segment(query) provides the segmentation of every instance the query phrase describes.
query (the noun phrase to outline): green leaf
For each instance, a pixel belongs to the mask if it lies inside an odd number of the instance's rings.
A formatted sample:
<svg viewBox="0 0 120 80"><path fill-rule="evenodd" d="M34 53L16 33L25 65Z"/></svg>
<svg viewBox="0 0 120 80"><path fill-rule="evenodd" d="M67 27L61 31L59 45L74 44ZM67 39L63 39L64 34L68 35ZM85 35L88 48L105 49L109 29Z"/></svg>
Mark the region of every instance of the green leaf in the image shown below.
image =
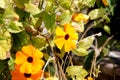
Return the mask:
<svg viewBox="0 0 120 80"><path fill-rule="evenodd" d="M74 54L75 54L79 56L86 56L88 53L87 49L83 48L80 48L72 50Z"/></svg>
<svg viewBox="0 0 120 80"><path fill-rule="evenodd" d="M76 31L81 32L85 31L84 30L84 22L82 21L78 22L80 23L76 22L72 22L72 26L74 26L76 30Z"/></svg>
<svg viewBox="0 0 120 80"><path fill-rule="evenodd" d="M12 33L18 33L22 31L22 30L23 29L19 28L23 26L20 22L16 21L12 22L8 25L10 26L6 26L7 30Z"/></svg>
<svg viewBox="0 0 120 80"><path fill-rule="evenodd" d="M13 45L12 49L13 51L17 51L21 50L22 46L28 45L30 42L30 36L25 32L27 31L23 31L19 33L16 33L12 34L13 40Z"/></svg>
<svg viewBox="0 0 120 80"><path fill-rule="evenodd" d="M60 15L59 20L61 25L63 25L69 22L70 22L71 18L71 16L70 11L67 10L65 11Z"/></svg>
<svg viewBox="0 0 120 80"><path fill-rule="evenodd" d="M109 49L104 47L102 53L105 55L103 56L107 56L109 52Z"/></svg>
<svg viewBox="0 0 120 80"><path fill-rule="evenodd" d="M55 14L53 13L50 14L46 12L43 12L43 20L45 24L45 27L52 32L53 32L53 31L55 27Z"/></svg>
<svg viewBox="0 0 120 80"><path fill-rule="evenodd" d="M23 9L25 6L23 0L13 0L17 7L21 9Z"/></svg>
<svg viewBox="0 0 120 80"><path fill-rule="evenodd" d="M38 6L35 5L31 3L27 3L26 5L25 3L25 11L29 12L33 15L40 13L40 11L38 7Z"/></svg>
<svg viewBox="0 0 120 80"><path fill-rule="evenodd" d="M70 0L59 0L61 6L66 9L69 9L72 1Z"/></svg>
<svg viewBox="0 0 120 80"><path fill-rule="evenodd" d="M4 17L8 19L15 20L19 20L19 17L13 9L13 6L12 5L8 5L6 9L5 10Z"/></svg>
<svg viewBox="0 0 120 80"><path fill-rule="evenodd" d="M83 48L87 49L90 48L95 38L94 36L91 36L87 37L79 41L78 44L79 48Z"/></svg>
<svg viewBox="0 0 120 80"><path fill-rule="evenodd" d="M11 56L10 59L8 62L9 68L10 70L14 70L14 64L15 66L14 60Z"/></svg>
<svg viewBox="0 0 120 80"><path fill-rule="evenodd" d="M53 1L51 0L47 0L46 3L45 11L47 11L47 12L52 10L53 8Z"/></svg>
<svg viewBox="0 0 120 80"><path fill-rule="evenodd" d="M6 38L5 39L1 39L0 42L0 60L3 60L7 58L8 56L7 55L9 52L11 48L11 36L9 32L7 31L3 32L5 33L0 33L0 34L4 35L2 36Z"/></svg>
<svg viewBox="0 0 120 80"><path fill-rule="evenodd" d="M109 34L111 33L110 27L108 25L104 25L103 29L105 29L103 30Z"/></svg>
<svg viewBox="0 0 120 80"><path fill-rule="evenodd" d="M105 14L102 18L106 20L106 23L109 23L110 22L110 18L106 15Z"/></svg>
<svg viewBox="0 0 120 80"><path fill-rule="evenodd" d="M90 11L88 15L89 15L91 20L97 19L103 16L104 16L105 12L106 11L102 8L98 8L100 9L94 9L91 11Z"/></svg>
<svg viewBox="0 0 120 80"><path fill-rule="evenodd" d="M84 65L83 65L86 70L90 70L91 68L93 58L94 54L94 51L91 51L84 59Z"/></svg>
<svg viewBox="0 0 120 80"><path fill-rule="evenodd" d="M96 0L82 0L82 3L80 4L88 6L89 7L94 7Z"/></svg>
<svg viewBox="0 0 120 80"><path fill-rule="evenodd" d="M14 8L15 12L19 15L19 21L22 22L26 22L24 21L30 17L30 13L27 12L23 10L16 7Z"/></svg>
<svg viewBox="0 0 120 80"><path fill-rule="evenodd" d="M88 55L88 53L87 48L88 50L91 46L94 40L94 36L91 36L87 37L83 39L78 42L78 48L73 50L72 50L74 54L78 55L79 56L84 56Z"/></svg>
<svg viewBox="0 0 120 80"><path fill-rule="evenodd" d="M47 43L45 38L33 37L32 37L31 41L34 46L38 48L40 48L45 47L46 43Z"/></svg>
<svg viewBox="0 0 120 80"><path fill-rule="evenodd" d="M80 78L80 76L82 80L83 80L88 73L85 69L82 68L82 66L71 66L67 67L66 71L68 74L68 76L73 76L71 77L75 76Z"/></svg>

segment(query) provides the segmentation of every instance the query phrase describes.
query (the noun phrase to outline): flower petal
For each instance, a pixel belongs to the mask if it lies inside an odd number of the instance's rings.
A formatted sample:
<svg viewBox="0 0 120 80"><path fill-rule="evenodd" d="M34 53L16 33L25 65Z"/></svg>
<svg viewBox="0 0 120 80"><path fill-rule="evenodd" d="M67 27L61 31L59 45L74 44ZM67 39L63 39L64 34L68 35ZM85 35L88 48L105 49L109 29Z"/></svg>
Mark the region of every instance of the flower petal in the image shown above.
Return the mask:
<svg viewBox="0 0 120 80"><path fill-rule="evenodd" d="M56 30L56 35L59 36L64 36L66 33L61 29L63 28L57 27Z"/></svg>
<svg viewBox="0 0 120 80"><path fill-rule="evenodd" d="M40 80L41 77L43 73L42 69L41 71L37 72L37 73L32 75L31 78L33 80Z"/></svg>
<svg viewBox="0 0 120 80"><path fill-rule="evenodd" d="M68 23L64 25L64 31L70 35L76 32L75 31L75 30L70 23Z"/></svg>
<svg viewBox="0 0 120 80"><path fill-rule="evenodd" d="M19 50L16 54L16 56L15 63L19 65L20 64L24 63L26 61L27 57L20 51Z"/></svg>
<svg viewBox="0 0 120 80"><path fill-rule="evenodd" d="M39 59L35 59L33 63L32 64L32 69L33 71L32 72L33 74L37 72L42 69L42 68L45 63L43 60Z"/></svg>
<svg viewBox="0 0 120 80"><path fill-rule="evenodd" d="M76 46L75 42L71 41L72 40L67 40L65 43L65 52L67 52L71 50L71 49L75 49L76 47Z"/></svg>
<svg viewBox="0 0 120 80"><path fill-rule="evenodd" d="M27 45L29 46L23 46L22 51L25 55L29 57L29 56L33 56L31 55L33 54L35 49L32 45Z"/></svg>
<svg viewBox="0 0 120 80"><path fill-rule="evenodd" d="M70 39L73 40L78 40L78 34L76 33L74 33L70 35Z"/></svg>
<svg viewBox="0 0 120 80"><path fill-rule="evenodd" d="M11 71L12 79L10 80L28 80L24 77L23 72L22 74L19 70L19 67L21 66L15 65L15 70Z"/></svg>
<svg viewBox="0 0 120 80"><path fill-rule="evenodd" d="M63 49L62 48L65 42L65 39L63 38L59 38L54 41L56 45L59 49Z"/></svg>
<svg viewBox="0 0 120 80"><path fill-rule="evenodd" d="M27 62L23 62L25 63L21 65L20 70L21 73L31 73L32 71L32 67L31 69L32 65L32 64Z"/></svg>
<svg viewBox="0 0 120 80"><path fill-rule="evenodd" d="M35 51L33 55L33 58L42 58L43 57L43 53L41 52L37 49L35 49Z"/></svg>

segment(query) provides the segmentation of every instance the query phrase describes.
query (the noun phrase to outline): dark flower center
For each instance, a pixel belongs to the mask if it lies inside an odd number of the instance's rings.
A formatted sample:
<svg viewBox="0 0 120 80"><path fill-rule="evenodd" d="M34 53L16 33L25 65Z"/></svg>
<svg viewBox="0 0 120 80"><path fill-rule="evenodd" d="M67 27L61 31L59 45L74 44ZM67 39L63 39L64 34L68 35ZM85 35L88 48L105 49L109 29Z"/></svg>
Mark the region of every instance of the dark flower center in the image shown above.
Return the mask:
<svg viewBox="0 0 120 80"><path fill-rule="evenodd" d="M24 75L26 78L30 78L31 77L31 73L24 73Z"/></svg>
<svg viewBox="0 0 120 80"><path fill-rule="evenodd" d="M28 57L27 60L30 64L31 63L33 62L33 58L32 57Z"/></svg>
<svg viewBox="0 0 120 80"><path fill-rule="evenodd" d="M66 34L65 36L65 40L68 40L69 38L69 34Z"/></svg>

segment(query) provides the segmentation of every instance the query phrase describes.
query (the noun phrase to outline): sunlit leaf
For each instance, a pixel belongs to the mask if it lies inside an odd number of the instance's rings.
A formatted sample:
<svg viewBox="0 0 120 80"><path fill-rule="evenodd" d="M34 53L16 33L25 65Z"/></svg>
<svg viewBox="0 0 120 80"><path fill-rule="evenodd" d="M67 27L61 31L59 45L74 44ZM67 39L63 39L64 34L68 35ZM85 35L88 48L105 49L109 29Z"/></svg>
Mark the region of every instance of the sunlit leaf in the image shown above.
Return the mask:
<svg viewBox="0 0 120 80"><path fill-rule="evenodd" d="M72 50L74 54L75 54L79 56L86 56L88 53L87 49L83 48L80 48Z"/></svg>
<svg viewBox="0 0 120 80"><path fill-rule="evenodd" d="M84 38L78 42L78 46L81 48L85 48L86 49L90 48L95 38L94 36L91 36Z"/></svg>
<svg viewBox="0 0 120 80"><path fill-rule="evenodd" d="M59 0L60 5L64 8L67 9L69 9L71 4L71 0Z"/></svg>
<svg viewBox="0 0 120 80"><path fill-rule="evenodd" d="M9 52L11 48L11 36L9 32L7 31L3 32L5 33L0 33L0 34L4 35L2 36L6 38L1 40L0 41L0 60L6 59L8 56L7 55Z"/></svg>
<svg viewBox="0 0 120 80"><path fill-rule="evenodd" d="M104 16L105 12L106 11L102 8L98 8L100 9L94 9L89 12L89 14L88 14L91 20L97 19L103 16Z"/></svg>
<svg viewBox="0 0 120 80"><path fill-rule="evenodd" d="M17 20L18 22L19 18L19 17L13 9L12 5L11 5L7 6L7 8L5 10L4 16L6 19Z"/></svg>
<svg viewBox="0 0 120 80"><path fill-rule="evenodd" d="M0 0L0 8L5 8L5 1L4 0Z"/></svg>
<svg viewBox="0 0 120 80"><path fill-rule="evenodd" d="M94 36L91 36L87 37L83 39L78 42L78 48L73 50L72 50L74 54L78 55L79 56L84 56L88 55L88 51L87 51L91 46L92 45L94 40Z"/></svg>
<svg viewBox="0 0 120 80"><path fill-rule="evenodd" d="M80 23L74 22L72 22L72 26L74 27L76 31L81 32L85 31L84 30L84 22L82 21L78 22Z"/></svg>
<svg viewBox="0 0 120 80"><path fill-rule="evenodd" d="M53 1L51 0L47 0L46 3L45 11L47 11L47 12L52 10L53 8Z"/></svg>
<svg viewBox="0 0 120 80"><path fill-rule="evenodd" d="M82 0L82 3L80 3L89 7L93 7L95 4L96 0Z"/></svg>
<svg viewBox="0 0 120 80"><path fill-rule="evenodd" d="M104 25L103 30L104 28L104 32L105 30L109 35L111 32L110 27L108 25Z"/></svg>
<svg viewBox="0 0 120 80"><path fill-rule="evenodd" d="M59 16L60 24L63 25L69 22L70 22L72 15L71 17L70 11L67 10L65 11Z"/></svg>
<svg viewBox="0 0 120 80"><path fill-rule="evenodd" d="M25 4L25 11L29 12L34 15L40 13L40 11L38 7L38 6L35 5L31 3L27 3L29 4Z"/></svg>
<svg viewBox="0 0 120 80"><path fill-rule="evenodd" d="M88 73L85 69L82 68L82 66L70 66L68 67L67 67L66 71L68 74L68 76L75 76L80 78L80 76L83 80Z"/></svg>
<svg viewBox="0 0 120 80"><path fill-rule="evenodd" d="M106 23L109 23L110 22L110 18L106 15L105 14L102 18L106 20Z"/></svg>
<svg viewBox="0 0 120 80"><path fill-rule="evenodd" d="M22 29L20 27L24 26L20 23L21 22L15 21L13 22L12 22L7 26L6 27L9 32L14 33L18 33L22 31Z"/></svg>
<svg viewBox="0 0 120 80"><path fill-rule="evenodd" d="M10 59L8 62L9 68L10 70L14 70L14 64L15 66L14 60L11 56Z"/></svg>

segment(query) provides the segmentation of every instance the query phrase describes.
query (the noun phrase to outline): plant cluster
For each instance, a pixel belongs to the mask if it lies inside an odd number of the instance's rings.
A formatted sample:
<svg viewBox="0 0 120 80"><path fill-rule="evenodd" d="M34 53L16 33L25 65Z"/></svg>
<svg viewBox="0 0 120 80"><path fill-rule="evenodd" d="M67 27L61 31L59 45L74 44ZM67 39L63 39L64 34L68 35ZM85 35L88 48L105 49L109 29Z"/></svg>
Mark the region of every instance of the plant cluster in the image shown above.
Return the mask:
<svg viewBox="0 0 120 80"><path fill-rule="evenodd" d="M89 34L90 30L97 28L102 28L107 34L111 34L110 28L107 24L109 23L111 18L114 14L115 0L0 0L0 79L3 80L59 80L93 80L98 77L100 72L99 67L100 69L99 62L102 57L106 56L109 51L110 46L107 45L111 39L112 39L113 35L107 38L105 35L100 32L98 33ZM81 60L73 61L77 58L73 56L78 56Z"/></svg>

